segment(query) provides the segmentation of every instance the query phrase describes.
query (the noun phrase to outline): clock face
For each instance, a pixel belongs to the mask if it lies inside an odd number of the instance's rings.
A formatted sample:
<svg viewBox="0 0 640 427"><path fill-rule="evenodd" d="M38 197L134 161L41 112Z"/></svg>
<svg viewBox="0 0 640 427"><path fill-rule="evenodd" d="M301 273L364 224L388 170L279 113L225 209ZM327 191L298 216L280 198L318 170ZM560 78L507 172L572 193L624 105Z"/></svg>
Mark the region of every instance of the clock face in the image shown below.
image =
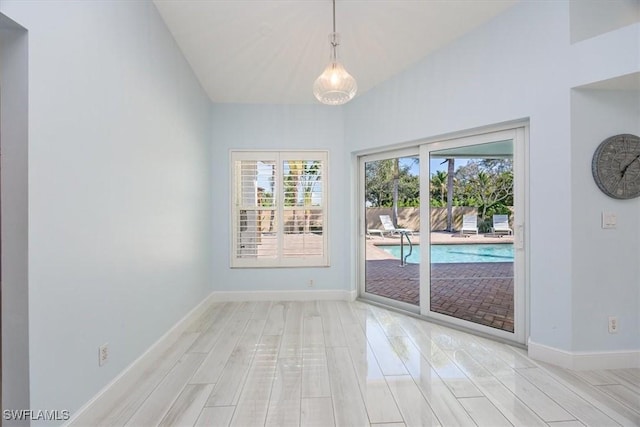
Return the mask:
<svg viewBox="0 0 640 427"><path fill-rule="evenodd" d="M595 182L602 191L609 196L618 199L628 199L640 196L640 137L629 134L621 134L606 139L597 147L592 160L592 171Z"/></svg>

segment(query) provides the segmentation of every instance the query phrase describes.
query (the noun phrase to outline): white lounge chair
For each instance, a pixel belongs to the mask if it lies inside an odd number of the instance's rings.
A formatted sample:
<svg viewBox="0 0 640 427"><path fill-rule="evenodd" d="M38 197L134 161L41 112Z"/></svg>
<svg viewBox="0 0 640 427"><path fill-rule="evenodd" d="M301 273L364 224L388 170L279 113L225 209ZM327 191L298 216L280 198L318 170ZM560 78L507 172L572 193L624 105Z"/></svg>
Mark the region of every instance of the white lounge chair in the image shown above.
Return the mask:
<svg viewBox="0 0 640 427"><path fill-rule="evenodd" d="M409 234L413 234L413 230L401 228L396 228L393 223L389 215L380 215L380 220L383 227L382 231L388 233L392 235L396 233L400 233L405 232Z"/></svg>
<svg viewBox="0 0 640 427"><path fill-rule="evenodd" d="M493 215L493 222L492 233L496 234L499 233L506 233L509 235L513 235L513 230L509 226L508 215L502 214Z"/></svg>
<svg viewBox="0 0 640 427"><path fill-rule="evenodd" d="M470 215L463 215L463 224L459 234L463 235L469 233L478 234L477 215L473 215L469 214Z"/></svg>
<svg viewBox="0 0 640 427"><path fill-rule="evenodd" d="M374 234L376 234L380 236L380 238L384 238L384 234L385 230L377 229L367 229L367 231L366 233L368 238L372 238Z"/></svg>

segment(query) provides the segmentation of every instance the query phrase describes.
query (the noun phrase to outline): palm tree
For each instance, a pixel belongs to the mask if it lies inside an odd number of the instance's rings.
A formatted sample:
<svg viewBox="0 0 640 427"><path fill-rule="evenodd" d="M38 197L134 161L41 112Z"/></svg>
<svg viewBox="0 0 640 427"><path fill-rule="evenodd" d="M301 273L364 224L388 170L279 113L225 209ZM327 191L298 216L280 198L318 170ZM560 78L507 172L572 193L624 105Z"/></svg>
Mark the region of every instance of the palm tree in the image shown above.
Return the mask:
<svg viewBox="0 0 640 427"><path fill-rule="evenodd" d="M297 207L300 194L300 177L304 168L303 161L294 160L290 160L286 162L289 168L289 172L285 180L285 204L293 207L293 230L298 231L298 212Z"/></svg>
<svg viewBox="0 0 640 427"><path fill-rule="evenodd" d="M452 222L453 216L452 212L454 195L454 180L455 158L449 158L439 164L448 163L448 172L438 171L432 175L431 184L434 188L434 193L437 188L437 194L440 199L440 204L444 206L444 199L446 193L447 207L447 220L446 231L453 231L453 226Z"/></svg>
<svg viewBox="0 0 640 427"><path fill-rule="evenodd" d="M395 158L393 161L393 195L392 216L392 220L394 227L398 228L398 203L399 181L400 168L399 165L399 158Z"/></svg>
<svg viewBox="0 0 640 427"><path fill-rule="evenodd" d="M302 186L305 210L304 216L305 222L305 233L310 232L310 226L311 212L309 208L312 206L312 198L314 185L320 177L320 161L313 161L311 162L304 162L302 174L303 179Z"/></svg>
<svg viewBox="0 0 640 427"><path fill-rule="evenodd" d="M274 163L271 167L272 175L270 183L271 191L271 207L269 223L269 232L273 232L274 227L275 215L275 208L274 210L275 202L275 197L276 169Z"/></svg>
<svg viewBox="0 0 640 427"><path fill-rule="evenodd" d="M454 184L455 162L455 158L448 158L446 161L448 162L447 183L447 231L452 232L453 230L452 218L453 216L452 212L453 204Z"/></svg>
<svg viewBox="0 0 640 427"><path fill-rule="evenodd" d="M310 212L308 209L312 203L312 196L314 184L318 180L320 169L320 162L316 161L290 160L287 163L289 167L289 173L286 179L288 183L285 193L285 198L289 206L293 206L293 230L299 231L298 207L301 203L306 208L304 212L304 226L305 232L309 232Z"/></svg>

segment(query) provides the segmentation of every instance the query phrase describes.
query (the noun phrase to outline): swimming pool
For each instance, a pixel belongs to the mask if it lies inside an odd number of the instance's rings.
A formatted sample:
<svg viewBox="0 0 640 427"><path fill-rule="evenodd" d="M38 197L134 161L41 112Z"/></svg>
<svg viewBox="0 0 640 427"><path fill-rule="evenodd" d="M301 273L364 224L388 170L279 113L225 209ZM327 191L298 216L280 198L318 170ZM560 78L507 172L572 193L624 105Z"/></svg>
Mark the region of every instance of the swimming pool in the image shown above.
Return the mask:
<svg viewBox="0 0 640 427"><path fill-rule="evenodd" d="M431 245L431 263L462 263L485 262L513 262L513 244L456 244L452 245ZM400 245L388 246L381 246L377 246L392 255L396 258L400 259ZM406 261L410 263L420 263L420 245L414 245L412 254ZM405 245L404 252L405 257L408 252L408 245Z"/></svg>

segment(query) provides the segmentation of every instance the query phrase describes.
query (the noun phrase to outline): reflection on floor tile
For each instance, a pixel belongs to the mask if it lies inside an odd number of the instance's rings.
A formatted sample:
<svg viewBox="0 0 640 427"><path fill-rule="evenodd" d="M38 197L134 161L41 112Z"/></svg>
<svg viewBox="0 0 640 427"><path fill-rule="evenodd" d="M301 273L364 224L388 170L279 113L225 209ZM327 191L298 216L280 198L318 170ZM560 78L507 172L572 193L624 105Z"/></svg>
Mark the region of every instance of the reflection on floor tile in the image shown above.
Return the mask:
<svg viewBox="0 0 640 427"><path fill-rule="evenodd" d="M171 425L312 426L497 425L535 426L640 425L640 369L572 372L531 360L519 349L360 302L324 301L320 302L215 303L171 346L159 356L148 356L142 371L133 368L70 424L76 426Z"/></svg>

